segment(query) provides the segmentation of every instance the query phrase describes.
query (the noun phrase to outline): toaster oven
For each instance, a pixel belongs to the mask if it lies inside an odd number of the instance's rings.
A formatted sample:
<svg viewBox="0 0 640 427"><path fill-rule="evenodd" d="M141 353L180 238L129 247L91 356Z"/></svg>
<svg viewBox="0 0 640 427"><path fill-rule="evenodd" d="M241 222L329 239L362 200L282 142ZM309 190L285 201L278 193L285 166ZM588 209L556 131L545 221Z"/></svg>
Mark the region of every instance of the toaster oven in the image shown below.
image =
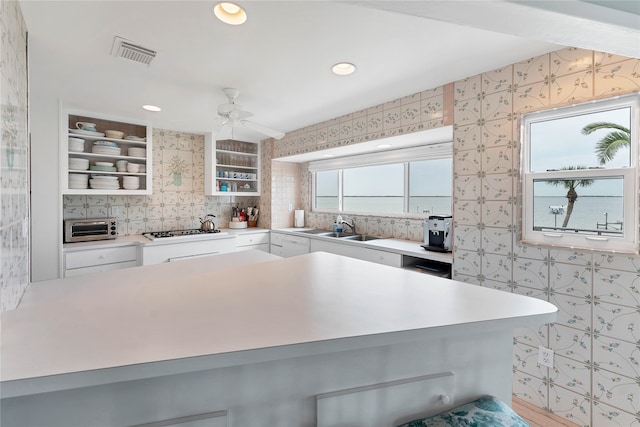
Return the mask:
<svg viewBox="0 0 640 427"><path fill-rule="evenodd" d="M68 219L64 221L64 239L65 243L79 242L110 239L115 239L117 236L117 222L116 218L95 218L93 219Z"/></svg>

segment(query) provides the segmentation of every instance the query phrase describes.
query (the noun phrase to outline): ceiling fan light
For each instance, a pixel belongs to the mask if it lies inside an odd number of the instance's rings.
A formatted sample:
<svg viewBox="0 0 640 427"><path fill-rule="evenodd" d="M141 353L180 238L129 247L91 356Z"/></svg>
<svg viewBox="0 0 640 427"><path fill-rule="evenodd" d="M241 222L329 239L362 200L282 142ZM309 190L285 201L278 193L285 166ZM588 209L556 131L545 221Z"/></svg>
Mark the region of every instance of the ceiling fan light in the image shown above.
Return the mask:
<svg viewBox="0 0 640 427"><path fill-rule="evenodd" d="M356 67L354 64L347 62L339 62L341 63L337 63L332 66L332 72L337 75L347 75L351 74L355 71Z"/></svg>
<svg viewBox="0 0 640 427"><path fill-rule="evenodd" d="M228 2L219 2L214 7L214 13L217 18L221 21L228 24L233 25L241 25L247 20L247 16L244 10L238 5L234 3Z"/></svg>

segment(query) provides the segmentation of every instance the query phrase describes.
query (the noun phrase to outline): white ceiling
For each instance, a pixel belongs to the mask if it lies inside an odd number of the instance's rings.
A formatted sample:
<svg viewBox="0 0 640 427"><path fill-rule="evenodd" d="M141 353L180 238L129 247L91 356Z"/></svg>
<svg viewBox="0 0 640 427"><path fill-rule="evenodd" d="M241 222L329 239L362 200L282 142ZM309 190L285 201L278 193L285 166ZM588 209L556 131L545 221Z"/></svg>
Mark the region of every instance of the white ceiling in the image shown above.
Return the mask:
<svg viewBox="0 0 640 427"><path fill-rule="evenodd" d="M611 2L612 7L602 7L601 2L563 1L380 1L360 2L302 1L238 1L246 10L249 18L243 26L229 26L218 21L211 12L214 1L21 1L21 6L29 32L31 98L56 99L81 108L112 115L152 121L154 127L202 133L214 130L217 104L227 102L221 88L234 87L241 91L238 103L255 114L251 120L286 132L545 53L568 45L640 57L640 18L635 8L623 10L627 2ZM115 35L159 52L150 67L113 57L110 53ZM344 60L353 62L359 67L352 76L340 77L330 73L331 65ZM140 108L144 104L160 105L161 113L147 113ZM260 135L251 132L234 136L258 141Z"/></svg>

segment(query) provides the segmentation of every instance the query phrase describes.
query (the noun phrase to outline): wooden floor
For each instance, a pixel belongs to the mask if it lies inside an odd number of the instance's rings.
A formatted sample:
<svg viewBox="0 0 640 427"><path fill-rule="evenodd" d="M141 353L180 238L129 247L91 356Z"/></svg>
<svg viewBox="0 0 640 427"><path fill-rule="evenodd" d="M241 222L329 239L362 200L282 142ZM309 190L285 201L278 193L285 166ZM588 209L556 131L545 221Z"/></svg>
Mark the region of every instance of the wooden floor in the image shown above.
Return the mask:
<svg viewBox="0 0 640 427"><path fill-rule="evenodd" d="M579 427L578 425L525 401L516 398L512 398L512 409L528 422L531 427Z"/></svg>

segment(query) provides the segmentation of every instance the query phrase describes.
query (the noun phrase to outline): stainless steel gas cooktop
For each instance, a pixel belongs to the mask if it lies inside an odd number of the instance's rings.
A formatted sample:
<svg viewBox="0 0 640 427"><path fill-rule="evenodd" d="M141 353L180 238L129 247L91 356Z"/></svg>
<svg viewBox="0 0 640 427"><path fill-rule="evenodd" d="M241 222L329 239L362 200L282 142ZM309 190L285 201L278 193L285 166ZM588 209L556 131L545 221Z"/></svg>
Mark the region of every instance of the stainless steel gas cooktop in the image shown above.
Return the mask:
<svg viewBox="0 0 640 427"><path fill-rule="evenodd" d="M204 235L203 236L209 235L220 232L220 230L213 230L191 229L184 230L175 230L152 232L146 232L142 235L151 240L163 239L176 238L192 237Z"/></svg>

